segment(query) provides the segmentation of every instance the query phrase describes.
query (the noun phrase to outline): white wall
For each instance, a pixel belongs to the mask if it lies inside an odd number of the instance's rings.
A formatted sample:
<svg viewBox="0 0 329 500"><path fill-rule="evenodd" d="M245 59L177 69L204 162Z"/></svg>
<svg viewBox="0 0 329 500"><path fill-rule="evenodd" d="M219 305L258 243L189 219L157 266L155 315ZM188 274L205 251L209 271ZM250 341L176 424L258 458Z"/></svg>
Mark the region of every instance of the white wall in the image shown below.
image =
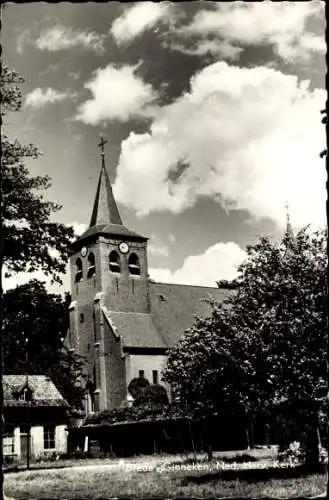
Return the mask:
<svg viewBox="0 0 329 500"><path fill-rule="evenodd" d="M14 452L17 457L20 457L21 453L20 438L20 428L18 427L17 426L14 430Z"/></svg>
<svg viewBox="0 0 329 500"><path fill-rule="evenodd" d="M38 457L46 453L50 454L55 451L59 453L67 453L67 436L66 425L57 425L55 428L55 449L49 450L44 450L44 430L43 426L32 426L31 429L30 439L31 453L32 457ZM21 438L20 427L16 427L14 430L14 454L17 458L21 458Z"/></svg>
<svg viewBox="0 0 329 500"><path fill-rule="evenodd" d="M66 425L57 425L55 428L55 449L44 449L44 426L35 426L31 427L31 455L35 458L45 454L52 454L53 452L64 453L67 451L67 438Z"/></svg>
<svg viewBox="0 0 329 500"><path fill-rule="evenodd" d="M56 451L63 453L67 452L67 436L66 425L58 425L57 427L56 425L55 436L55 441Z"/></svg>
<svg viewBox="0 0 329 500"><path fill-rule="evenodd" d="M32 456L37 457L42 454L43 454L44 450L44 443L43 426L32 426L31 429L31 452Z"/></svg>
<svg viewBox="0 0 329 500"><path fill-rule="evenodd" d="M127 382L128 386L130 382L133 378L139 377L139 370L144 370L144 376L152 385L153 379L152 370L158 370L158 380L160 384L165 386L168 390L167 384L162 381L162 371L166 368L167 356L165 355L127 355L126 360L126 364Z"/></svg>

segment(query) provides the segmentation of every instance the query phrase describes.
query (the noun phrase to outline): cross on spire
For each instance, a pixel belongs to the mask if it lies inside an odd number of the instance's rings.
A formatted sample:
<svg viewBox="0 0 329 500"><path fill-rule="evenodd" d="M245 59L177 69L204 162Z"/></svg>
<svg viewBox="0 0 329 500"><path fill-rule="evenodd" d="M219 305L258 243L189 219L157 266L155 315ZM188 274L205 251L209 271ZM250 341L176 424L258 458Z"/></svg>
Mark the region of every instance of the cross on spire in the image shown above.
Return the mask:
<svg viewBox="0 0 329 500"><path fill-rule="evenodd" d="M102 134L100 136L100 141L98 145L101 149L101 154L104 158L104 149L105 143L106 145L108 141L104 138Z"/></svg>

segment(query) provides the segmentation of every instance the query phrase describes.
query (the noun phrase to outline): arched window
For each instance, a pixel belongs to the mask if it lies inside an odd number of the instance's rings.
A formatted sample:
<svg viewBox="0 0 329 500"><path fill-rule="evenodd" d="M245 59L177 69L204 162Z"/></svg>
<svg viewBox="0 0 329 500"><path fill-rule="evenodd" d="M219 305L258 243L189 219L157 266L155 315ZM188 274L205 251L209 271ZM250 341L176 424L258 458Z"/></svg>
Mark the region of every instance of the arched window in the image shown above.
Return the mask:
<svg viewBox="0 0 329 500"><path fill-rule="evenodd" d="M140 275L140 265L138 256L136 254L132 253L129 257L128 265L129 269L129 273L132 275Z"/></svg>
<svg viewBox="0 0 329 500"><path fill-rule="evenodd" d="M95 273L96 270L95 265L95 257L93 253L90 253L88 256L88 267L87 276L88 278L92 277Z"/></svg>
<svg viewBox="0 0 329 500"><path fill-rule="evenodd" d="M80 282L83 278L83 271L82 262L80 258L79 257L76 261L75 266L75 282Z"/></svg>
<svg viewBox="0 0 329 500"><path fill-rule="evenodd" d="M119 254L116 251L112 250L109 256L109 265L110 271L116 273L120 273L121 270L120 265L120 258Z"/></svg>

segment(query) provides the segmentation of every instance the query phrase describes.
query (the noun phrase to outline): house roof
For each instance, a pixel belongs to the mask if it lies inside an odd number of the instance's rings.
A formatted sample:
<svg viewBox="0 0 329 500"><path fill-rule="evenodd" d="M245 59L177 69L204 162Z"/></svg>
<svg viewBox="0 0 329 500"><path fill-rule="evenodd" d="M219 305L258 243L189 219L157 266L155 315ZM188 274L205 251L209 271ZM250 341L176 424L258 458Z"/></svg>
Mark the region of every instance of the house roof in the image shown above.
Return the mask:
<svg viewBox="0 0 329 500"><path fill-rule="evenodd" d="M128 348L157 348L166 349L166 344L156 328L150 314L142 313L115 312L109 311L103 307L103 312L104 316L116 336L121 336L123 343L123 347Z"/></svg>
<svg viewBox="0 0 329 500"><path fill-rule="evenodd" d="M45 375L3 375L4 401L4 406L24 406L28 403L25 401L20 401L15 395L28 386L32 391L33 396L32 401L32 406L69 406L68 404L49 377Z"/></svg>
<svg viewBox="0 0 329 500"><path fill-rule="evenodd" d="M211 313L211 306L205 301L209 296L221 302L232 293L232 291L216 287L208 287L173 284L158 283L150 281L150 292L152 317L157 330L169 348L175 345L188 328L192 327L196 316L205 317Z"/></svg>
<svg viewBox="0 0 329 500"><path fill-rule="evenodd" d="M232 291L226 289L218 288L183 285L150 282L151 313L118 312L108 310L104 305L102 308L105 319L115 335L121 337L123 348L146 348L166 349L174 346L184 334L187 329L192 327L196 316L205 317L211 313L211 307L207 302L207 298L211 297L216 300L223 301Z"/></svg>

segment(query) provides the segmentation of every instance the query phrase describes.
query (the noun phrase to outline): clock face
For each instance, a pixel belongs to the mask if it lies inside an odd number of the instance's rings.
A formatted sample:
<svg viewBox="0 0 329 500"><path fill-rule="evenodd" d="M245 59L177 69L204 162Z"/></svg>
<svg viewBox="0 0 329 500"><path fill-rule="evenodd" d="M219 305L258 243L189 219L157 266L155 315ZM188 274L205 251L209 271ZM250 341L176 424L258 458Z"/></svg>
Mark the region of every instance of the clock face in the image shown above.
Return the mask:
<svg viewBox="0 0 329 500"><path fill-rule="evenodd" d="M129 247L127 243L125 242L121 242L119 245L119 249L121 253L125 254L128 253L129 249Z"/></svg>
<svg viewBox="0 0 329 500"><path fill-rule="evenodd" d="M86 247L82 247L81 252L81 256L84 257L85 257L87 253L87 249Z"/></svg>

